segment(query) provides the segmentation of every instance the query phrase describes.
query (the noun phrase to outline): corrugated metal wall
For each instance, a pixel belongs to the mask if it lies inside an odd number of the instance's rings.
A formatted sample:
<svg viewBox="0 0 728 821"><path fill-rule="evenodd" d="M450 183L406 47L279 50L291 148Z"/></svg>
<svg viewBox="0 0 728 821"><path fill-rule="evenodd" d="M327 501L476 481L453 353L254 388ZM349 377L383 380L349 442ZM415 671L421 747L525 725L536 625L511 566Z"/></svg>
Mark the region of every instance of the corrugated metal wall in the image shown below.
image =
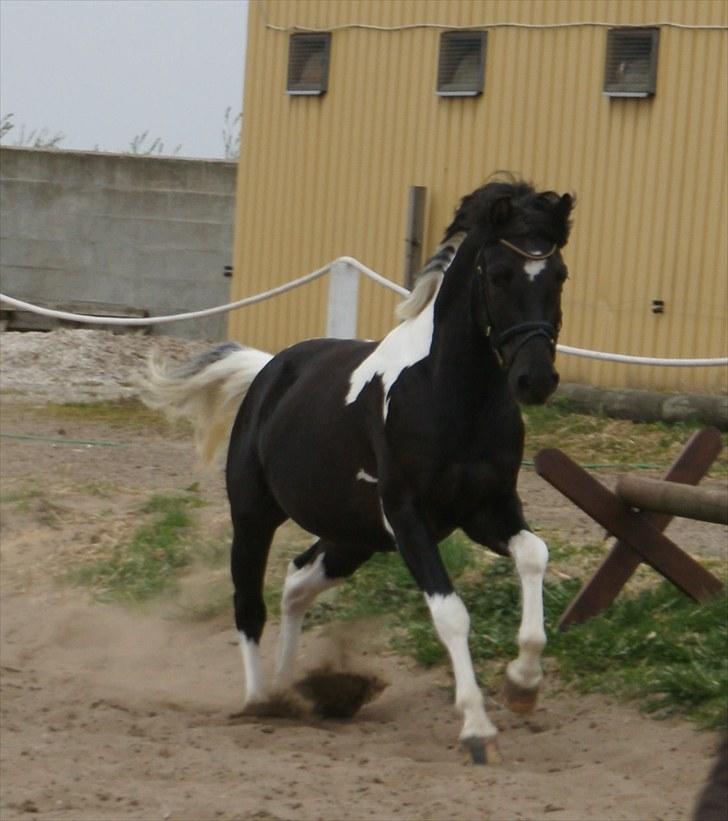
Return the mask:
<svg viewBox="0 0 728 821"><path fill-rule="evenodd" d="M728 261L726 198L726 126L728 122L728 32L661 27L657 89L653 99L610 99L602 95L607 28L583 26L551 29L490 28L488 38L484 95L476 98L439 98L434 94L440 31L432 27L390 32L347 27L333 33L328 91L322 98L285 95L289 34L265 28L265 23L330 28L355 21L387 26L425 22L475 26L487 22L555 23L595 20L621 25L670 21L689 24L726 25L728 4L706 0L623 0L617 3L598 0L397 0L279 0L250 4L242 150L239 168L233 294L234 299L287 281L343 254L351 255L401 283L408 186L427 186L426 251L432 251L458 200L496 169L512 169L544 188L577 192L575 230L565 255L572 274L565 293L563 343L597 350L663 357L725 356L727 351ZM272 351L324 331L327 285L325 280L231 316L230 336ZM726 390L726 368L672 369L618 365L562 356L560 362L563 379L593 384L713 392ZM379 337L391 327L395 296L365 281L360 292L359 335ZM665 300L664 315L651 313L651 299Z"/></svg>

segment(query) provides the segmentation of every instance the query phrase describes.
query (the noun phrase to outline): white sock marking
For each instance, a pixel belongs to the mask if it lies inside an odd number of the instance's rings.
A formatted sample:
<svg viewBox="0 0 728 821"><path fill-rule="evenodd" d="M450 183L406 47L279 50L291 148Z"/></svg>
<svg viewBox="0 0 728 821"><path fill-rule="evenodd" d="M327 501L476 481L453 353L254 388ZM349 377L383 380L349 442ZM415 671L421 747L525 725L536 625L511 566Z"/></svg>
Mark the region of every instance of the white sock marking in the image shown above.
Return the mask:
<svg viewBox="0 0 728 821"><path fill-rule="evenodd" d="M448 651L452 662L456 686L456 707L463 713L464 721L460 737L465 738L471 737L492 738L497 735L497 730L485 713L482 694L476 680L472 664L468 643L470 620L468 613L458 594L452 593L445 596L441 595L425 596L438 635Z"/></svg>
<svg viewBox="0 0 728 821"><path fill-rule="evenodd" d="M245 676L246 692L245 704L262 700L264 696L264 682L260 658L260 649L258 643L249 638L241 631L239 631L239 638Z"/></svg>
<svg viewBox="0 0 728 821"><path fill-rule="evenodd" d="M276 672L276 686L285 686L292 676L300 633L306 611L319 593L340 583L341 579L331 579L326 577L323 565L323 554L319 554L313 562L299 569L292 561L289 567L282 596L281 621Z"/></svg>
<svg viewBox="0 0 728 821"><path fill-rule="evenodd" d="M508 665L508 676L516 684L526 689L535 689L540 683L542 676L540 659L546 639L543 621L543 580L548 560L548 550L543 540L528 531L521 531L510 539L508 548L515 561L522 588L522 617L518 635L519 656Z"/></svg>
<svg viewBox="0 0 728 821"><path fill-rule="evenodd" d="M365 482L370 483L376 484L379 480L377 478L371 475L362 469L359 470L356 476L356 480L361 480Z"/></svg>
<svg viewBox="0 0 728 821"><path fill-rule="evenodd" d="M403 322L392 330L379 344L369 356L354 370L350 378L350 387L345 400L346 405L352 404L359 396L366 385L377 375L381 378L384 396L383 416L386 421L390 390L404 370L428 356L431 348L434 329L434 304L436 300L434 297L424 310L416 316Z"/></svg>

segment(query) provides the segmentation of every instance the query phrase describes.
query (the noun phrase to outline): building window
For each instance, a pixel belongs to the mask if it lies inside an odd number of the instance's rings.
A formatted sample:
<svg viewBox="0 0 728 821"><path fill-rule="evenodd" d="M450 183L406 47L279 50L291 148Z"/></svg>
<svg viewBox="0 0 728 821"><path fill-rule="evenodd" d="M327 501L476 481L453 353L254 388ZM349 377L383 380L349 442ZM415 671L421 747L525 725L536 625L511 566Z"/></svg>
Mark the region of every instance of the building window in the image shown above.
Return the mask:
<svg viewBox="0 0 728 821"><path fill-rule="evenodd" d="M331 33L297 33L291 35L289 41L288 71L286 92L291 95L323 95L327 89L331 37Z"/></svg>
<svg viewBox="0 0 728 821"><path fill-rule="evenodd" d="M616 28L608 30L607 41L604 92L609 97L647 97L655 94L657 71L657 57L659 38L659 28Z"/></svg>
<svg viewBox="0 0 728 821"><path fill-rule="evenodd" d="M482 93L484 86L485 59L487 31L446 31L441 34L438 66L437 87L437 94L441 96L475 96Z"/></svg>

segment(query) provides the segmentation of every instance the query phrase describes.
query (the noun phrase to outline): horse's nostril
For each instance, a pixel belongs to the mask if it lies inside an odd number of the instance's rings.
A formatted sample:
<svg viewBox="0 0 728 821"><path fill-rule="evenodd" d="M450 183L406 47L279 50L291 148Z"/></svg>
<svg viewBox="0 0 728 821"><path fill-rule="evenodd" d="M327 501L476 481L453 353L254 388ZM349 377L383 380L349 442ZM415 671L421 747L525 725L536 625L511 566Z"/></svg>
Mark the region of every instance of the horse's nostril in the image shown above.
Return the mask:
<svg viewBox="0 0 728 821"><path fill-rule="evenodd" d="M524 373L518 376L517 382L517 386L519 390L524 391L530 388L531 383L528 375Z"/></svg>

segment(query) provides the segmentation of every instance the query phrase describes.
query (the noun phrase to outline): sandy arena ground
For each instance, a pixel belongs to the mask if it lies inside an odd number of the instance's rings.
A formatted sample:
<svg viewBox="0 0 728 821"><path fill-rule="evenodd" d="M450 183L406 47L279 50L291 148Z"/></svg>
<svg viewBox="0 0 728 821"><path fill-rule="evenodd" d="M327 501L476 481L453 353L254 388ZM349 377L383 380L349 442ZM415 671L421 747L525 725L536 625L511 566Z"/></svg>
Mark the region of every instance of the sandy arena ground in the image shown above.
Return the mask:
<svg viewBox="0 0 728 821"><path fill-rule="evenodd" d="M689 818L697 790L708 771L717 738L675 718L657 722L603 696L575 696L551 674L538 709L530 718L515 717L490 700L488 710L501 731L502 764L480 768L470 765L456 744L459 727L447 668L426 671L390 652L379 624L360 626L352 641L357 663L388 681L386 691L352 720L229 718L242 705L242 678L231 613L202 620L189 619L190 601L215 585L228 584L223 571L195 567L178 596L142 613L94 603L86 593L58 582L57 577L72 564L131 534L138 522L137 509L151 494L178 491L199 480L207 505L198 511L209 538L224 538L228 526L221 477L200 471L188 437L89 422L61 422L42 409L45 401L78 401L132 394L131 379L153 343L176 357L200 349L201 344L85 331L1 335L2 433L45 438L2 438L2 572L0 580L2 718L0 818L93 821L111 819L514 819L663 821ZM524 472L521 487L530 521L576 540L600 538L598 530L532 473ZM714 552L725 545L726 529L685 523L670 532L679 543ZM305 633L303 666L329 656L339 646L325 630ZM279 549L306 536L288 525L278 537ZM270 664L276 627L272 621L263 642Z"/></svg>

